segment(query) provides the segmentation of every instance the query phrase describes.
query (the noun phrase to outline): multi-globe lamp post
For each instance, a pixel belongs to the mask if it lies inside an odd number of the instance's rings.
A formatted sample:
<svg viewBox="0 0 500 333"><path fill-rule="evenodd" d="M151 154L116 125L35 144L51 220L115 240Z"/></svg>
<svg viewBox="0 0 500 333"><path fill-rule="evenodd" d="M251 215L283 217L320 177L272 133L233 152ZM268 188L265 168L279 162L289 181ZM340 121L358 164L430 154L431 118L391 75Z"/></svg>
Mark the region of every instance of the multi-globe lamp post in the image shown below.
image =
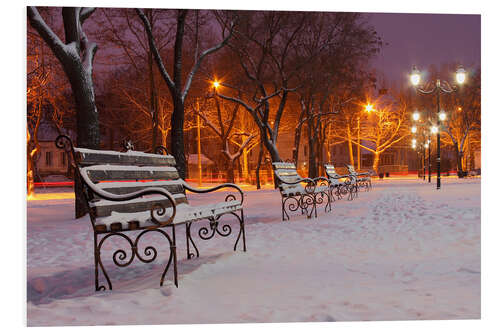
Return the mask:
<svg viewBox="0 0 500 333"><path fill-rule="evenodd" d="M445 80L436 79L424 85L420 85L421 76L416 66L413 66L413 69L410 78L412 84L418 93L425 95L430 95L434 94L436 97L436 103L437 123L436 127L431 130L437 134L437 155L436 159L437 175L437 189L441 189L441 161L440 142L441 122L446 119L446 114L440 108L440 94L452 93L458 90L457 86L451 85ZM455 74L456 82L460 85L464 83L466 79L466 72L463 67L459 66Z"/></svg>

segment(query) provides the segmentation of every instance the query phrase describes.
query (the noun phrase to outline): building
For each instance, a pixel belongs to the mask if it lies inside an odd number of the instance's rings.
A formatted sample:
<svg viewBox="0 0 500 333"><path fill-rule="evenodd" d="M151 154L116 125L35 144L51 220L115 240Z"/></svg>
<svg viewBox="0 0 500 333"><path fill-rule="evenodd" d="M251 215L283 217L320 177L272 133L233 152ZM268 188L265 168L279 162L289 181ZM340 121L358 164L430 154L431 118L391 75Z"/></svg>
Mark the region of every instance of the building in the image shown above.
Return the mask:
<svg viewBox="0 0 500 333"><path fill-rule="evenodd" d="M56 147L55 140L59 134L58 133L54 126L47 122L43 121L39 126L38 133L38 140L40 147L40 152L39 152L35 162L36 169L39 177L43 179L53 175L67 175L68 171L68 156L66 152ZM74 142L76 136L71 130L64 134L66 134L71 137Z"/></svg>

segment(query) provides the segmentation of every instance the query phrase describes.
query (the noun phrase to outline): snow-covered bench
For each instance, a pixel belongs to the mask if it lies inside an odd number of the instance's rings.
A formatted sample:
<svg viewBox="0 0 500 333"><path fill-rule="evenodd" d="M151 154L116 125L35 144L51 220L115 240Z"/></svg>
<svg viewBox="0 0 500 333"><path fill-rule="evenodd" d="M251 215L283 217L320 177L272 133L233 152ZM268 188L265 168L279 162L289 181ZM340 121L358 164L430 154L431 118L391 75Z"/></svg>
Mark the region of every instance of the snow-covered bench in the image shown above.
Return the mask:
<svg viewBox="0 0 500 333"><path fill-rule="evenodd" d="M364 187L366 191L370 190L372 188L371 177L369 172L357 173L354 167L354 166L346 164L346 166L350 175L353 179L356 185L356 191L358 191L360 187Z"/></svg>
<svg viewBox="0 0 500 333"><path fill-rule="evenodd" d="M147 234L162 234L168 242L170 249L170 254L160 281L161 286L170 266L173 265L174 284L178 286L177 273L176 228L181 225L185 226L187 258L200 255L191 235L191 224L203 221L208 224L198 229L198 236L206 241L217 235L228 237L232 231L231 225L226 222L218 221L222 215L230 214L238 218L239 232L234 245L235 251L241 238L244 252L246 249L243 208L243 192L236 184L224 184L207 189L191 188L179 175L175 160L172 155L161 155L161 150L167 150L163 147L154 154L146 153L130 150L123 152L85 149L73 147L71 140L66 136L59 136L56 140L56 146L72 153L72 164L79 172L75 183L82 182L82 193L87 206L94 233L95 290L106 290L105 286L99 284L99 269L106 280L110 290L113 286L101 260L101 247L108 238L120 239L130 246L130 250L119 249L113 253L112 260L118 267L130 266L135 257L146 263L152 262L157 256L157 248L139 241ZM201 206L190 206L186 196L186 190L196 193L205 193L218 190L226 187L233 192L228 194L223 202ZM192 244L195 254L189 249Z"/></svg>
<svg viewBox="0 0 500 333"><path fill-rule="evenodd" d="M297 172L295 164L290 162L272 162L277 185L280 191L282 202L282 221L290 218L287 210L291 212L296 211L300 209L302 214L306 214L307 218L311 217L313 213L317 218L317 206L325 202L325 211L331 210L331 200L329 194L329 182L327 178L323 177L319 177L314 179L301 177Z"/></svg>
<svg viewBox="0 0 500 333"><path fill-rule="evenodd" d="M330 195L333 201L334 199L334 194L339 200L344 195L348 194L348 200L353 200L355 192L357 188L356 188L355 184L351 175L341 175L337 173L333 164L324 164L325 173L330 182Z"/></svg>

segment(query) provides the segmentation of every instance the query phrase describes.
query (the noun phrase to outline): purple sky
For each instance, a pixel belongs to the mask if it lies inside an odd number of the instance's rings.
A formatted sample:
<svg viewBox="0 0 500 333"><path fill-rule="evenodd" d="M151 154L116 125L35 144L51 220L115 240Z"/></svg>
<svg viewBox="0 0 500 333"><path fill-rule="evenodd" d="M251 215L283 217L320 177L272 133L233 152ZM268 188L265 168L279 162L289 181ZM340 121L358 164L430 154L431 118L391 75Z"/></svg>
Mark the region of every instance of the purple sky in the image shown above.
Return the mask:
<svg viewBox="0 0 500 333"><path fill-rule="evenodd" d="M447 62L460 62L466 67L480 65L481 57L481 20L480 15L428 14L370 13L370 21L385 42L390 43L383 48L378 58L373 62L373 66L384 73L389 83L394 81L407 80L407 75L411 70L413 64L417 65L420 70L424 70L431 64L439 64Z"/></svg>

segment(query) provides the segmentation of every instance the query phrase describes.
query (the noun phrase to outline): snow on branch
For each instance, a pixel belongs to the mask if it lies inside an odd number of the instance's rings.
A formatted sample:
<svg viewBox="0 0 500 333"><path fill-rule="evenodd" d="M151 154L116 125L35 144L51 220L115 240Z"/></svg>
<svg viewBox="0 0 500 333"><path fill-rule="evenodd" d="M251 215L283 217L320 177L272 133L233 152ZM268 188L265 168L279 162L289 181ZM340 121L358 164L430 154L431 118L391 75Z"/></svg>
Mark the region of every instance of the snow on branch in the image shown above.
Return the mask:
<svg viewBox="0 0 500 333"><path fill-rule="evenodd" d="M94 7L84 7L86 8L82 8L79 15L81 24L83 24L85 20L91 16L94 12L97 9Z"/></svg>
<svg viewBox="0 0 500 333"><path fill-rule="evenodd" d="M35 6L27 7L28 16L31 26L36 30L58 58L60 59L65 59L68 55L66 50L65 45L46 23L37 10Z"/></svg>

